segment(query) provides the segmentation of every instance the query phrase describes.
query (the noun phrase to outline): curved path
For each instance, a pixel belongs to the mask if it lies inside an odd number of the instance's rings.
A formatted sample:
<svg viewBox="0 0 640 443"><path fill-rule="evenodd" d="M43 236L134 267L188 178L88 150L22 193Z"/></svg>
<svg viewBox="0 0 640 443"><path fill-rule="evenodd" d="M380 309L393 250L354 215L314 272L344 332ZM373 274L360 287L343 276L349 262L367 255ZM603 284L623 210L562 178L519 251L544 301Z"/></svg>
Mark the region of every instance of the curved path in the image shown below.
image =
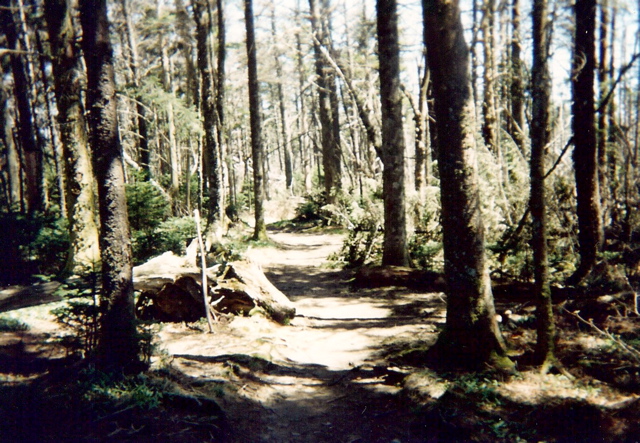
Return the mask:
<svg viewBox="0 0 640 443"><path fill-rule="evenodd" d="M349 274L326 267L326 256L339 250L342 240L339 235L287 233L269 233L279 247L256 248L248 252L249 257L261 266L272 282L296 304L297 314L289 326L280 326L259 317L235 318L228 324L218 325L216 335L194 334L177 325L165 327L161 333L162 345L173 358L172 366L196 380L200 393L217 395L231 425L230 442L328 442L423 441L424 432L412 425L417 418L405 408L397 385L404 375L402 369L389 366L383 359L385 351L419 339L430 341L435 337L435 324L441 321L442 302L436 294L417 294L402 290L353 291L348 282Z"/></svg>

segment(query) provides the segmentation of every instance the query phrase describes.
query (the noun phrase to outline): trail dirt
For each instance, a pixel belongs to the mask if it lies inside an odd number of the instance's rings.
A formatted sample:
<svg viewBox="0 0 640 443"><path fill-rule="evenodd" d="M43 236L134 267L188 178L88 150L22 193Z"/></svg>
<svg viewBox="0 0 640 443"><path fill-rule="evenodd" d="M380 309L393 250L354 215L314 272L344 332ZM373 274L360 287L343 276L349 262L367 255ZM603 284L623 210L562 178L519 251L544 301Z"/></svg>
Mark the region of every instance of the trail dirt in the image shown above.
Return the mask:
<svg viewBox="0 0 640 443"><path fill-rule="evenodd" d="M170 357L172 367L198 381L195 386L203 395L216 395L230 423L229 440L235 442L358 442L424 441L425 431L416 429L415 415L404 405L399 384L405 374L401 368L389 366L384 359L385 350L399 343L422 337L427 341L435 340L436 323L444 321L444 302L438 294L417 294L404 290L370 291L360 290L356 293L350 286L348 273L328 268L326 258L340 248L342 237L338 235L289 233L269 233L277 247L255 248L248 251L249 258L260 265L269 279L296 304L297 315L288 326L280 326L260 316L234 318L228 322L221 320L216 326L216 334L195 334L181 325L165 325L159 333L161 345Z"/></svg>

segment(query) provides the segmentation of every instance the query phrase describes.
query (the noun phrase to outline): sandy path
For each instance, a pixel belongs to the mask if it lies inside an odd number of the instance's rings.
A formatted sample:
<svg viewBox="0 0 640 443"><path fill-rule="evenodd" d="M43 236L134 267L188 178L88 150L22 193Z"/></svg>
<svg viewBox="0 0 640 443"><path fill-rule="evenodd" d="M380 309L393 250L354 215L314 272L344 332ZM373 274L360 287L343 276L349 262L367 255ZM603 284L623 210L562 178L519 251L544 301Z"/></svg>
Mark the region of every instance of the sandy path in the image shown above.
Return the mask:
<svg viewBox="0 0 640 443"><path fill-rule="evenodd" d="M289 326L280 326L259 317L235 318L229 324L219 326L217 335L195 334L178 325L167 325L160 334L162 345L173 358L172 366L198 381L201 392L216 394L227 414L233 431L230 440L236 442L301 442L412 441L412 414L406 410L397 394L400 388L395 384L402 376L401 370L387 366L380 356L385 346L422 336L427 340L432 340L439 316L427 315L442 308L442 301L435 294L411 294L406 291L353 291L347 282L348 274L325 267L327 256L340 248L342 236L325 234L271 233L271 238L279 244L278 248L256 248L249 251L249 257L261 266L271 281L296 304L297 314Z"/></svg>

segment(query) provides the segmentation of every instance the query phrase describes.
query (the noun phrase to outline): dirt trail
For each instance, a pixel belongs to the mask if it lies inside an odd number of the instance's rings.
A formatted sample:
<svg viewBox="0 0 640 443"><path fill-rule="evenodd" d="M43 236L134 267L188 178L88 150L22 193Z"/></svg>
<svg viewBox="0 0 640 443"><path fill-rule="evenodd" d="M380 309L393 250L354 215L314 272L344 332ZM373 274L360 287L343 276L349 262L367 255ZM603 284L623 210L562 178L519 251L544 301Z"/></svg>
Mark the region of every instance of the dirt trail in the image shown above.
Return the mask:
<svg viewBox="0 0 640 443"><path fill-rule="evenodd" d="M386 347L421 336L426 340L434 339L435 323L444 320L440 317L444 302L435 294L411 294L406 291L375 291L354 293L347 282L348 274L324 267L328 255L338 250L343 239L339 235L272 233L270 238L279 244L278 248L258 248L248 251L249 258L259 264L273 283L296 304L297 314L289 326L280 326L260 317L234 318L230 323L218 325L216 335L195 334L178 325L166 325L160 333L162 345L172 357L172 366L194 379L197 392L215 396L227 414L232 429L230 440L236 442L369 442L414 441L413 413L404 407L397 384L403 376L402 369L388 366L381 357ZM425 439L422 429L419 440Z"/></svg>

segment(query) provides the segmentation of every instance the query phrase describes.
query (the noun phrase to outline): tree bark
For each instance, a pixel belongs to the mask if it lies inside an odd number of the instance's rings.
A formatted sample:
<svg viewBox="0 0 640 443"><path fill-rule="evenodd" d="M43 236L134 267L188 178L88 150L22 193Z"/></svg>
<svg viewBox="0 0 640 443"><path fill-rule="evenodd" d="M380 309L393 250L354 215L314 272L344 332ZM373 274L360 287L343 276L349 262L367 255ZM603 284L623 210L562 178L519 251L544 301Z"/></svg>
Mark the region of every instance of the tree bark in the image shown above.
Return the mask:
<svg viewBox="0 0 640 443"><path fill-rule="evenodd" d="M321 130L321 138L325 193L328 203L333 202L341 187L341 155L339 129L339 121L337 111L337 95L335 83L335 76L331 74L331 68L326 65L322 52L322 48L329 50L329 37L328 25L329 17L326 5L326 0L321 0L321 12L316 6L316 0L309 0L311 25L314 38L314 47L316 78L318 94L318 107Z"/></svg>
<svg viewBox="0 0 640 443"><path fill-rule="evenodd" d="M500 370L512 370L513 365L506 355L506 346L498 327L484 248L484 228L481 216L477 178L475 135L476 131L474 105L469 75L469 53L464 37L457 0L423 0L425 40L428 44L427 50L429 66L432 70L438 137L438 165L440 174L445 277L447 285L447 311L445 328L433 350L439 360L452 366L477 369L490 366Z"/></svg>
<svg viewBox="0 0 640 443"><path fill-rule="evenodd" d="M253 239L257 241L267 239L263 202L265 198L264 179L264 149L262 145L261 122L261 110L260 95L257 68L257 63L253 8L252 0L245 0L246 45L248 60L248 76L251 134L251 142L253 166L254 191L255 223Z"/></svg>
<svg viewBox="0 0 640 443"><path fill-rule="evenodd" d="M534 0L533 11L533 57L532 80L532 120L530 132L531 140L531 153L530 176L531 189L530 200L530 210L532 218L532 247L534 256L535 294L537 305L536 313L537 323L537 335L536 358L545 372L555 360L555 324L553 314L550 283L549 278L545 190L544 186L545 166L545 154L550 138L550 116L549 112L551 88L551 81L548 68L548 49L549 23L547 17L547 0Z"/></svg>
<svg viewBox="0 0 640 443"><path fill-rule="evenodd" d="M212 24L210 7L207 0L192 0L192 4L196 26L196 32L198 67L200 74L201 87L200 100L204 129L203 155L204 175L209 198L208 222L220 221L222 212L220 165L216 134L216 114L215 99L212 69L213 64L210 37Z"/></svg>
<svg viewBox="0 0 640 443"><path fill-rule="evenodd" d="M405 206L405 146L399 71L398 17L396 0L377 0L377 22L382 120L382 160L384 165L383 176L384 224L383 252L382 264L393 266L408 266Z"/></svg>
<svg viewBox="0 0 640 443"><path fill-rule="evenodd" d="M489 0L484 3L484 9L482 21L483 45L484 60L483 63L484 80L482 109L483 119L482 132L485 143L491 152L497 153L498 147L498 118L496 112L496 102L495 79L496 73L494 55L494 50L495 38L494 34L495 12L495 0Z"/></svg>
<svg viewBox="0 0 640 443"><path fill-rule="evenodd" d="M139 349L135 322L132 271L132 257L126 199L122 149L119 141L114 67L112 47L110 42L106 0L80 0L80 15L83 32L83 49L87 73L87 102L90 144L93 150L98 189L101 232L102 281L103 301L106 305L101 324L99 344L97 350L97 364L102 369L117 372L131 372L141 369L138 354Z"/></svg>
<svg viewBox="0 0 640 443"><path fill-rule="evenodd" d="M607 104L599 113L597 119L598 132L597 145L597 157L599 186L601 201L601 207L603 223L607 223L609 211L609 196L610 192L608 186L609 165L607 151L607 147L609 140L609 109L611 105ZM611 78L611 72L608 66L608 43L607 38L609 30L609 21L608 0L603 0L600 6L599 49L598 77L599 93L600 100L604 99L610 84Z"/></svg>
<svg viewBox="0 0 640 443"><path fill-rule="evenodd" d="M80 274L95 270L100 260L99 239L95 179L88 142L82 97L82 67L76 44L76 35L72 21L72 9L68 0L45 0L45 6L52 57L52 67L60 133L63 151L67 205L71 246L65 272Z"/></svg>
<svg viewBox="0 0 640 443"><path fill-rule="evenodd" d="M13 6L11 0L1 0L0 5L0 28L4 33L10 54L10 62L13 75L14 93L18 115L18 138L24 158L24 170L26 181L26 197L27 209L30 213L42 210L44 202L43 177L43 153L37 143L35 126L29 93L31 89L27 72L27 66L21 53L27 49L22 46L18 37L18 27L13 11Z"/></svg>
<svg viewBox="0 0 640 443"><path fill-rule="evenodd" d="M580 263L578 268L569 280L569 284L578 284L587 276L595 264L604 239L598 178L597 155L597 146L594 91L595 69L595 32L596 0L577 0L574 7L576 26L575 30L572 75L572 92L573 96L572 111L572 126L574 141L573 159L575 174L577 197L577 214L578 218Z"/></svg>
<svg viewBox="0 0 640 443"><path fill-rule="evenodd" d="M511 80L510 91L511 99L510 122L511 129L510 133L519 149L524 155L526 151L525 146L525 92L523 79L524 75L523 62L521 58L520 12L520 0L513 0L512 7L512 26L511 49Z"/></svg>
<svg viewBox="0 0 640 443"><path fill-rule="evenodd" d="M274 57L277 80L276 86L280 120L281 124L280 128L281 132L284 162L285 182L286 188L291 194L293 191L293 162L291 152L291 146L286 115L286 107L284 95L283 81L284 81L281 57L281 53L275 52ZM275 5L272 5L271 26L271 32L274 48L277 48L276 37L277 35L276 26Z"/></svg>
<svg viewBox="0 0 640 443"><path fill-rule="evenodd" d="M18 211L22 202L22 190L19 153L13 137L13 129L14 123L9 106L9 95L5 84L0 85L0 141L3 145L5 150L6 172L7 173L6 184L7 189L6 196L7 212Z"/></svg>
<svg viewBox="0 0 640 443"><path fill-rule="evenodd" d="M135 98L136 100L136 118L138 133L138 160L143 172L147 179L151 177L150 162L151 159L148 138L147 118L146 113L147 107L144 102L142 95L138 93ZM128 47L129 45L130 59L129 65L131 72L133 81L133 85L136 91L139 91L141 86L140 81L139 56L137 47L138 43L130 11L130 0L121 0L121 2Z"/></svg>

